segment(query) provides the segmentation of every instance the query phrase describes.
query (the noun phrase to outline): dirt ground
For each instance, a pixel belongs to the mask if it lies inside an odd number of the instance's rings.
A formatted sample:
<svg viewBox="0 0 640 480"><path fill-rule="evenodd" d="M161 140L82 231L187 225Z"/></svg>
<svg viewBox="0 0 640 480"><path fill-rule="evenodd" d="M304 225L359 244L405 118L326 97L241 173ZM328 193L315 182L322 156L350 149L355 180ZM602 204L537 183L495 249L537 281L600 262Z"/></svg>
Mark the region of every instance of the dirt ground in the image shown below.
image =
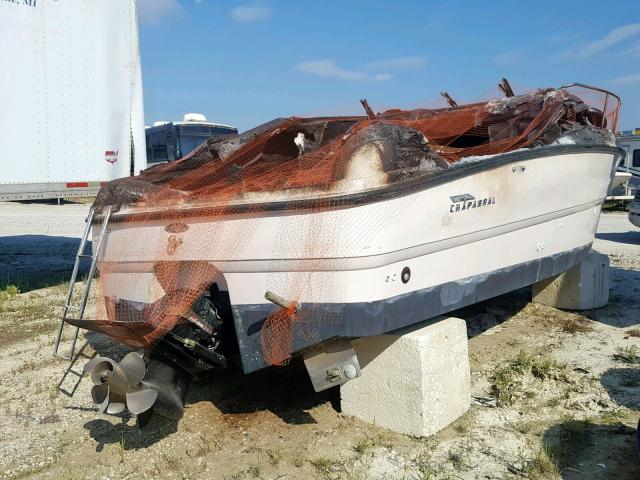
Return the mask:
<svg viewBox="0 0 640 480"><path fill-rule="evenodd" d="M124 479L129 478L271 479L506 479L511 478L640 479L640 461L635 451L635 428L640 412L640 231L627 222L625 215L612 213L603 215L594 248L610 255L612 265L610 305L587 312L566 312L528 302L529 292L524 289L454 313L468 322L473 402L468 414L429 439L405 437L340 414L337 388L316 395L300 363L241 376L234 372L219 372L192 387L184 417L179 423L155 419L141 431L130 416L98 415L90 399L90 381L75 375L95 352L120 358L127 352L100 334L81 333L82 354L69 370L66 361L50 356L66 287L58 281L46 281L69 267L87 206L0 204L0 478ZM34 235L42 237L31 243L21 241Z"/></svg>

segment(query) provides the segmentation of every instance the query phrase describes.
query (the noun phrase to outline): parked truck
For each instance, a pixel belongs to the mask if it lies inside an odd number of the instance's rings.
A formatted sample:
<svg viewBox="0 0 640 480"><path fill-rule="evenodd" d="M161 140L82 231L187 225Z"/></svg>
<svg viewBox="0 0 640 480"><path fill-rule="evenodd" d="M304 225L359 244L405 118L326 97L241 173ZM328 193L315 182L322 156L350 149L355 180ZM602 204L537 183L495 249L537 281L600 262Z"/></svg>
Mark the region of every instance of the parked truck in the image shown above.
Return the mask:
<svg viewBox="0 0 640 480"><path fill-rule="evenodd" d="M87 196L95 194L103 182L137 173L146 167L142 88L136 5L135 0L87 0L77 1L15 0L0 2L0 72L0 157L0 200L23 200Z"/></svg>

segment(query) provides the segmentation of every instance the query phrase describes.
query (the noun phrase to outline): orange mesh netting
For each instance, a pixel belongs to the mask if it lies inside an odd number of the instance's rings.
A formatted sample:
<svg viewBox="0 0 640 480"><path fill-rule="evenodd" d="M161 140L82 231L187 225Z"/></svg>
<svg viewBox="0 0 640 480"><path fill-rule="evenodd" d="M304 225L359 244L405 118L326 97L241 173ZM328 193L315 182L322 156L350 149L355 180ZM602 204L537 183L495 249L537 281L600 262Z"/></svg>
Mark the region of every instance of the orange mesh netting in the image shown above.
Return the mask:
<svg viewBox="0 0 640 480"><path fill-rule="evenodd" d="M246 259L250 248L266 248L274 259L291 259L287 276L272 275L268 280L269 288L292 303L306 301L312 291L316 298L332 290L331 279L313 269L315 259L331 258L335 245L347 242L364 244L395 213L368 211L362 231L345 233L352 225L324 222L322 215L310 215L294 223L282 218L279 230L266 238L251 219L265 212L268 204L283 203L288 211L321 213L341 206L341 195L370 191L443 170L463 157L491 155L552 143L570 129L600 127L615 129L618 105L605 94L585 89L576 95L567 90L548 89L509 98L444 109L390 110L374 116L279 119L240 135L207 142L179 161L158 165L134 177L113 181L103 187L94 204L98 210L108 205L120 209L118 230L127 227L125 236L110 234L105 255L100 264L101 320L86 322L81 326L102 331L133 347L149 346L186 318L193 304L213 282L224 278L227 261ZM336 322L340 313L321 313L309 308L275 307L261 326L262 355L268 364L283 364L291 357L293 331L313 339L319 323ZM160 236L150 235L142 226L152 223L161 225L165 232ZM118 302L110 291L132 291L129 303ZM304 269L294 259L306 258ZM340 259L336 259L336 271L340 271Z"/></svg>

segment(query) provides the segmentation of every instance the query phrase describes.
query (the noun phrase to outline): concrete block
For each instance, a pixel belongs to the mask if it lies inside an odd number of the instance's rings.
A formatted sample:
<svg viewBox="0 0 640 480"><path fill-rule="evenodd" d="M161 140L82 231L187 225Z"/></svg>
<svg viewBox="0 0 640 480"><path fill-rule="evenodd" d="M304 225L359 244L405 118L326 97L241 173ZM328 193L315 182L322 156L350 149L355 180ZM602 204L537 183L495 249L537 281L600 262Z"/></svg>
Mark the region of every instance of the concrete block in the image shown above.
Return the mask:
<svg viewBox="0 0 640 480"><path fill-rule="evenodd" d="M380 336L364 337L352 342L360 363L362 375L341 386L341 404L343 413L354 416L366 422L404 434L421 437L432 435L458 418L468 410L470 403L470 373L466 324L464 320L451 317L441 317Z"/></svg>
<svg viewBox="0 0 640 480"><path fill-rule="evenodd" d="M560 275L532 285L532 301L557 308L573 310L584 310L602 307L608 303L609 295L609 259L607 255L595 252L591 252L583 262L568 270Z"/></svg>

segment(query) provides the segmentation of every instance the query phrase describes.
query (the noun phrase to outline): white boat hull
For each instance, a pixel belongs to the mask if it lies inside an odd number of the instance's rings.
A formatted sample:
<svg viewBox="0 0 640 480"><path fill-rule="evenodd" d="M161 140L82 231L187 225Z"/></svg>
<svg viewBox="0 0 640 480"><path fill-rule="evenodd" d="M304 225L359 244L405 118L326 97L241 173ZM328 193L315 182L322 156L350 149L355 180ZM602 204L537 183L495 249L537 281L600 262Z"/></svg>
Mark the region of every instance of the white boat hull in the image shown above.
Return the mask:
<svg viewBox="0 0 640 480"><path fill-rule="evenodd" d="M206 260L220 271L216 282L221 290L228 291L245 373L265 366L260 346L260 331L266 317L279 307L264 300L266 290L300 303L308 322L293 333L293 352L333 336L360 336L377 334L396 329L533 283L558 274L581 261L592 244L602 206L618 163L619 151L610 147L555 146L510 153L493 158L461 164L422 185L411 185L404 189L330 203L322 211L294 211L278 208L231 216L209 218L186 212L172 219L120 222L116 220L110 225L102 258L104 295L151 304L165 294L152 272L157 261L185 262ZM188 230L173 234L169 226L178 222Z"/></svg>

